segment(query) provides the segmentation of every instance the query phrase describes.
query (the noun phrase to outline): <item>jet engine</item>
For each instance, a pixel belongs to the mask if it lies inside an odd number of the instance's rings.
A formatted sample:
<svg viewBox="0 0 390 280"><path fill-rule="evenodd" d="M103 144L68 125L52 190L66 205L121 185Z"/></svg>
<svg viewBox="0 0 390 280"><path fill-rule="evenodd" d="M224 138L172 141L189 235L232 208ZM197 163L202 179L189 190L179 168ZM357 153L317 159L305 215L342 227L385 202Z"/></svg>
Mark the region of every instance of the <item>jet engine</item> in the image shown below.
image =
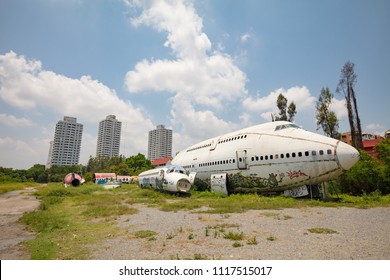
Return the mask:
<svg viewBox="0 0 390 280"><path fill-rule="evenodd" d="M64 183L65 187L70 186L78 187L79 186L84 182L84 179L79 175L75 173L68 173L64 178Z"/></svg>
<svg viewBox="0 0 390 280"><path fill-rule="evenodd" d="M173 172L171 173L166 173L164 177L162 186L163 190L171 192L187 192L191 189L191 184L189 180L187 175L179 173Z"/></svg>

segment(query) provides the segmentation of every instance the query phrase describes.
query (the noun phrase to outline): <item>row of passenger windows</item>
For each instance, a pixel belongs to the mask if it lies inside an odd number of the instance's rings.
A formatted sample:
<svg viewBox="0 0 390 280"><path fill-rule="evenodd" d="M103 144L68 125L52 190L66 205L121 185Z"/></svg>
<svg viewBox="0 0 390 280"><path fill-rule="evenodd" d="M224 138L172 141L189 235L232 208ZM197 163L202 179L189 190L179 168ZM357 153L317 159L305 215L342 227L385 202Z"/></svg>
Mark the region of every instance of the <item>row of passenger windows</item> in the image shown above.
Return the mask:
<svg viewBox="0 0 390 280"><path fill-rule="evenodd" d="M211 162L201 163L200 162L199 167L209 166L213 166L225 164L229 164L233 163L233 164L237 161L234 159L231 159L227 160L223 160Z"/></svg>
<svg viewBox="0 0 390 280"><path fill-rule="evenodd" d="M209 144L207 144L192 148L187 150L186 152L188 152L204 148L209 147L212 145L211 143Z"/></svg>
<svg viewBox="0 0 390 280"><path fill-rule="evenodd" d="M314 150L310 152L309 151L301 152L295 152L282 154L259 156L252 156L251 159L253 161L258 161L278 159L302 157L304 156L308 157L311 153L312 156L316 156L317 155L317 151ZM327 150L326 151L327 155L331 155L333 150L329 149ZM325 154L324 150L319 150L318 153L321 156Z"/></svg>
<svg viewBox="0 0 390 280"><path fill-rule="evenodd" d="M315 156L317 155L317 151L313 150L313 151L298 152L294 152L282 154L269 155L259 156L252 156L251 158L252 162L257 161L282 159L286 159L299 157L303 157L303 156L307 157L311 155L311 156ZM199 164L199 167L212 166L217 166L219 165L236 163L236 159L229 159L227 160L223 160L210 162L202 163ZM333 150L329 149L325 151L324 150L320 150L318 151L318 155L322 156L326 153L327 155L331 155ZM183 166L183 168L187 169L196 167L193 165L186 165L188 166ZM238 160L242 163L243 159L241 156Z"/></svg>
<svg viewBox="0 0 390 280"><path fill-rule="evenodd" d="M238 136L232 137L225 139L219 140L218 143L219 144L228 142L236 140L244 139L247 138L247 135L240 135Z"/></svg>
<svg viewBox="0 0 390 280"><path fill-rule="evenodd" d="M243 139L247 138L247 135L237 135L239 136L231 137L226 139L220 140L219 139L218 144L220 144L236 140ZM210 144L206 144L189 149L185 152L188 152L200 149L205 148L212 146L212 143L208 143Z"/></svg>

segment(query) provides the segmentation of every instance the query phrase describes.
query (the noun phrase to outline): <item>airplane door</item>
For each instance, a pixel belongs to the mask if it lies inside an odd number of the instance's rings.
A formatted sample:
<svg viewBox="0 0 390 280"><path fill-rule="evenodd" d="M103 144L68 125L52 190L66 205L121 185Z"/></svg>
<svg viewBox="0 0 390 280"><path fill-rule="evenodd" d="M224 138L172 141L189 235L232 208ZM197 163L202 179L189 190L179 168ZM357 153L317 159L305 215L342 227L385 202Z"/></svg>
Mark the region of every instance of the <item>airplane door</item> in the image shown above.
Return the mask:
<svg viewBox="0 0 390 280"><path fill-rule="evenodd" d="M210 151L216 150L215 149L218 143L220 138L216 139L214 139L211 144L210 149Z"/></svg>
<svg viewBox="0 0 390 280"><path fill-rule="evenodd" d="M245 150L238 150L240 151L236 151L237 159L238 170L239 169L247 169L247 164L246 160L247 156L247 151Z"/></svg>

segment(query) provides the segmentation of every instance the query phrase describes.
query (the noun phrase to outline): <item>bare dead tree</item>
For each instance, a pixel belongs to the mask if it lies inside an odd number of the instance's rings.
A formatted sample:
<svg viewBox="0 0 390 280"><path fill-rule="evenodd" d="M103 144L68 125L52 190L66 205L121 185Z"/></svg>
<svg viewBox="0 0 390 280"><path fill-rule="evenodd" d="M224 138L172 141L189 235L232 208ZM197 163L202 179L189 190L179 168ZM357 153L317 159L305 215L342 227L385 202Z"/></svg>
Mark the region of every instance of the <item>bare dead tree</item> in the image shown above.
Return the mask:
<svg viewBox="0 0 390 280"><path fill-rule="evenodd" d="M357 100L354 88L356 81L357 76L354 71L354 63L347 61L344 65L341 71L341 75L340 80L337 87L336 92L341 93L344 95L348 112L348 116L351 132L351 138L352 144L355 148L359 149L363 149L362 136L361 124L357 106Z"/></svg>

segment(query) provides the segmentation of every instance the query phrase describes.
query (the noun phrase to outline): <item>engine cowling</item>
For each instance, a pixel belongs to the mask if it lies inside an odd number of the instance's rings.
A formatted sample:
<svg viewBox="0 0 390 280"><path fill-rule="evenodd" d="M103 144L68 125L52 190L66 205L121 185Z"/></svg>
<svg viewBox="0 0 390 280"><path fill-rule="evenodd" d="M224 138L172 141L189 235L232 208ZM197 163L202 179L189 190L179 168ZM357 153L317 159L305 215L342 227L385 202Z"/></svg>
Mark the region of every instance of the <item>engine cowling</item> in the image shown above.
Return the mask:
<svg viewBox="0 0 390 280"><path fill-rule="evenodd" d="M75 173L68 173L64 178L64 182L65 186L72 186L76 187L81 185L80 184L84 181L82 177L79 175Z"/></svg>
<svg viewBox="0 0 390 280"><path fill-rule="evenodd" d="M179 173L173 172L165 175L163 181L162 187L165 191L174 192L189 192L191 187L191 184L189 180L187 175Z"/></svg>

